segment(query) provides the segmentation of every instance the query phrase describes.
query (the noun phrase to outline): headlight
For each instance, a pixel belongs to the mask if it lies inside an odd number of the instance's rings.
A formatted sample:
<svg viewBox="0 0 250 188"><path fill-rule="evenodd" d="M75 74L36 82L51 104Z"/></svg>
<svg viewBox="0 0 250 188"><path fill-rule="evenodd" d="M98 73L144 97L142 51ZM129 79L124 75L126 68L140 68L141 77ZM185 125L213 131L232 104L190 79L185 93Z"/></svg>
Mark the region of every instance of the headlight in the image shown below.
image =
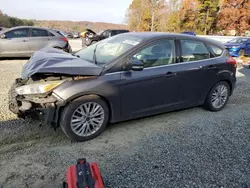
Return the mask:
<svg viewBox="0 0 250 188"><path fill-rule="evenodd" d="M65 81L47 81L49 82L39 83L31 84L22 86L15 89L16 93L20 95L37 94L43 94L48 92L52 90L64 82Z"/></svg>

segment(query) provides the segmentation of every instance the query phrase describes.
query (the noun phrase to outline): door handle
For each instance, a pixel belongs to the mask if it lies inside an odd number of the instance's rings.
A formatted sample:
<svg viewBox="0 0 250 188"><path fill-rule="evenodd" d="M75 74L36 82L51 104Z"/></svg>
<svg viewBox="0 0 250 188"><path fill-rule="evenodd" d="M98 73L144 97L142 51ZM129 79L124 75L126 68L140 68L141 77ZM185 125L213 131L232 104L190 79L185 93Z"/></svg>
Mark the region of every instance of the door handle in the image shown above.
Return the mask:
<svg viewBox="0 0 250 188"><path fill-rule="evenodd" d="M23 40L23 42L27 42L29 40Z"/></svg>
<svg viewBox="0 0 250 188"><path fill-rule="evenodd" d="M212 65L208 66L209 71L210 70L214 70L218 68L217 67L213 65Z"/></svg>
<svg viewBox="0 0 250 188"><path fill-rule="evenodd" d="M49 38L48 40L54 40L50 38Z"/></svg>
<svg viewBox="0 0 250 188"><path fill-rule="evenodd" d="M165 75L165 77L169 78L177 75L177 73L175 72L167 72Z"/></svg>

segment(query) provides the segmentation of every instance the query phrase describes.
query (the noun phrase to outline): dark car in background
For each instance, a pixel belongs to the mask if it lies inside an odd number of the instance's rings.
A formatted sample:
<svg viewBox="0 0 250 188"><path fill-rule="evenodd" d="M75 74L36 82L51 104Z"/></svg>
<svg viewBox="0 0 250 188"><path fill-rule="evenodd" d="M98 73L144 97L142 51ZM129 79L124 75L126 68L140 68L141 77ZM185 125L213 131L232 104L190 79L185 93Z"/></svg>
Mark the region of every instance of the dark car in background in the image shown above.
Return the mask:
<svg viewBox="0 0 250 188"><path fill-rule="evenodd" d="M86 33L85 45L88 46L97 42L104 39L120 34L129 32L129 30L119 29L109 29L102 31L98 33L93 32L95 31L89 30L87 34Z"/></svg>
<svg viewBox="0 0 250 188"><path fill-rule="evenodd" d="M32 114L44 114L46 124L51 125L55 128L60 126L66 135L73 140L84 141L98 136L105 128L107 124L162 113L169 111L203 105L211 111L218 111L223 109L233 92L236 81L236 62L221 43L203 38L184 35L148 32L141 33L131 32L108 38L81 50L73 55L51 48L44 49L36 53L24 66L21 78L17 78L10 91L9 109L20 117L26 117Z"/></svg>
<svg viewBox="0 0 250 188"><path fill-rule="evenodd" d="M180 34L185 34L189 35L196 36L196 33L191 31L185 31Z"/></svg>
<svg viewBox="0 0 250 188"><path fill-rule="evenodd" d="M67 52L71 52L71 48L69 44L67 39L58 31L57 30L38 27L24 26L20 27L15 27L1 33L0 34L0 57L29 57L35 52L47 46L63 50Z"/></svg>
<svg viewBox="0 0 250 188"><path fill-rule="evenodd" d="M238 37L236 38L231 40L224 44L226 48L229 52L231 56L235 57L244 56L246 54L250 54L250 38L242 37Z"/></svg>

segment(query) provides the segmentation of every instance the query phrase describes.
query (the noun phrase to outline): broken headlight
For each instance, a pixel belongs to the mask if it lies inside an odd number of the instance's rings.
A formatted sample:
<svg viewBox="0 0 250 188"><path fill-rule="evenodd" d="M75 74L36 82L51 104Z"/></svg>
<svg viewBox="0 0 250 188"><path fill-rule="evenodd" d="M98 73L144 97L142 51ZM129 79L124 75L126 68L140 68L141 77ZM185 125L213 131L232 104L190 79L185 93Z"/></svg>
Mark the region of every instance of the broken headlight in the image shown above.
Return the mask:
<svg viewBox="0 0 250 188"><path fill-rule="evenodd" d="M18 95L22 95L35 94L43 94L49 92L64 82L65 81L62 80L58 81L53 81L43 82L26 85L19 87L18 86L15 90Z"/></svg>

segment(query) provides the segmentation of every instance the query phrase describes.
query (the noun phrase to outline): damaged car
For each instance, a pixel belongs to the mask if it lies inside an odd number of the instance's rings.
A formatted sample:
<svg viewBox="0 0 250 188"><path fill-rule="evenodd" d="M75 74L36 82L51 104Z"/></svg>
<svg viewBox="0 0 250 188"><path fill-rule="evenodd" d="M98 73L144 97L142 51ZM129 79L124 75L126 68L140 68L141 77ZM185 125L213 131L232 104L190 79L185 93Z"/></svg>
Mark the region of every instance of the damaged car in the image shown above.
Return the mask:
<svg viewBox="0 0 250 188"><path fill-rule="evenodd" d="M206 39L187 35L169 34L163 33L146 32L142 33L125 33L101 41L79 51L74 54L70 54L53 48L45 48L35 53L23 68L21 77L16 79L9 92L9 109L21 118L32 117L42 117L46 124L56 128L60 126L66 135L72 140L83 141L91 139L103 132L108 123L113 123L179 109L202 105L212 111L218 111L223 109L233 92L236 80L235 74L237 65L234 59L230 57L222 44Z"/></svg>

